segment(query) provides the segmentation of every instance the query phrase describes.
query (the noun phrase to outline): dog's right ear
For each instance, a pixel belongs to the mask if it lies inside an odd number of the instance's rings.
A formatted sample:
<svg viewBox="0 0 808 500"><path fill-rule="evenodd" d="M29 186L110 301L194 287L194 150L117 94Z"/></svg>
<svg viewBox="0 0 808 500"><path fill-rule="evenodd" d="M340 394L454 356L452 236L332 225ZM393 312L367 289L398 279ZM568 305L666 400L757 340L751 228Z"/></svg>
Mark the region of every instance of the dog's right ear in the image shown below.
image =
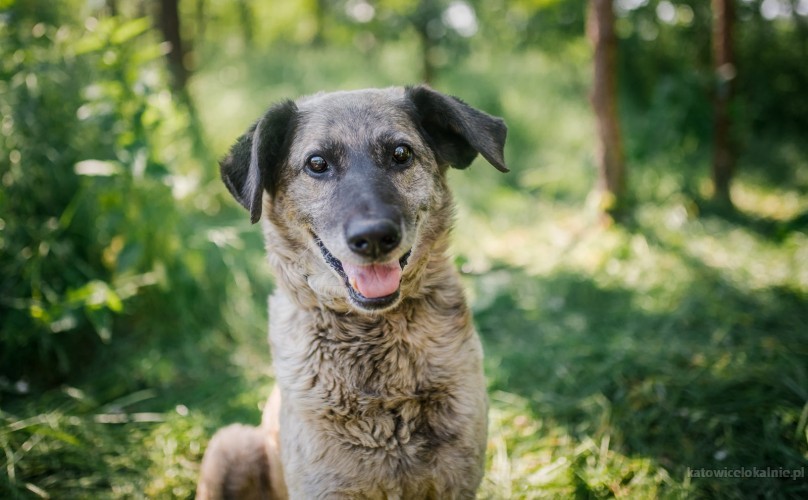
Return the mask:
<svg viewBox="0 0 808 500"><path fill-rule="evenodd" d="M438 92L425 85L406 88L406 93L416 108L418 120L431 141L440 163L462 169L468 167L479 153L493 166L502 172L509 172L503 156L507 132L507 126L503 120L473 108L458 98Z"/></svg>
<svg viewBox="0 0 808 500"><path fill-rule="evenodd" d="M286 157L294 131L297 112L297 107L293 101L288 100L273 106L237 140L228 154L219 162L222 180L236 200L250 212L251 222L255 223L261 218L263 190L267 190L270 195L274 195L279 181L281 167Z"/></svg>

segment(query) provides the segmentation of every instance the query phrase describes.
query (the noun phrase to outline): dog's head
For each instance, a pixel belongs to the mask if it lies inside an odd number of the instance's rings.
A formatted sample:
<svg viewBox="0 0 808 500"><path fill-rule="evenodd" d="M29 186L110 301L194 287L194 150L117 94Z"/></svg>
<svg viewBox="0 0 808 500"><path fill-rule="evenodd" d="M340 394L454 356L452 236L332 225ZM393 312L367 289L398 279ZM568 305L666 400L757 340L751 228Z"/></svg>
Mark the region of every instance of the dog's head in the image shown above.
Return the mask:
<svg viewBox="0 0 808 500"><path fill-rule="evenodd" d="M340 295L358 310L368 312L390 309L399 303L410 262L422 258L439 235L448 231L451 204L444 180L447 167L467 168L479 153L496 168L506 173L503 151L507 129L503 121L475 109L459 100L423 86L405 88L377 89L312 95L296 102L288 101L275 105L239 139L220 164L223 180L232 194L250 213L253 224L261 218L262 210L269 212L270 224L284 227L284 237L294 239L296 247L304 250L299 259L317 255L306 274L326 273L328 285L313 291ZM440 210L441 218L429 217Z"/></svg>

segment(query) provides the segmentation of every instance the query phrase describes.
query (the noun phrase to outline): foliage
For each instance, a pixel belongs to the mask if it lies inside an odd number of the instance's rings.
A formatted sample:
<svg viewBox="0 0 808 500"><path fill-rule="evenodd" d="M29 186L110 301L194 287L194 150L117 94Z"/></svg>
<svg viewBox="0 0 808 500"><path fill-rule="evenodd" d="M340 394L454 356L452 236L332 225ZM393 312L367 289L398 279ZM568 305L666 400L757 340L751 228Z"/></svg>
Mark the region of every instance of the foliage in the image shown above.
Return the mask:
<svg viewBox="0 0 808 500"><path fill-rule="evenodd" d="M206 275L206 268L221 260L217 245L229 246L227 236L215 233L199 235L185 225L184 206L213 215L219 212L218 190L206 187L214 176L193 160L197 149L186 101L173 99L166 86L160 48L149 31L150 21L145 18L88 17L82 22L59 12L46 22L17 4L3 18L2 73L3 151L0 168L4 189L0 198L0 265L2 281L0 296L0 365L3 384L21 387L57 382L80 371L86 362L105 351L115 335L126 335L136 322L139 332L170 328L191 330L205 318L171 313L197 298L194 289L211 288L215 292L201 296L214 303L220 277Z"/></svg>
<svg viewBox="0 0 808 500"><path fill-rule="evenodd" d="M137 45L148 26L148 20L140 19L120 23L113 19L88 21L85 30L74 25L43 22L26 16L22 8L8 12L1 27L8 42L3 44L3 149L9 153L0 159L4 190L0 203L5 214L0 242L4 250L2 260L2 359L3 373L8 379L55 378L65 375L93 353L98 341L109 342L114 315L123 311L123 301L159 279L156 256L169 242L172 220L167 218L165 228L153 233L137 223L144 209L164 212L171 203L170 192L156 176L166 170L147 144L146 127L159 128L163 111L151 95L156 68L138 69L160 55L153 44Z"/></svg>

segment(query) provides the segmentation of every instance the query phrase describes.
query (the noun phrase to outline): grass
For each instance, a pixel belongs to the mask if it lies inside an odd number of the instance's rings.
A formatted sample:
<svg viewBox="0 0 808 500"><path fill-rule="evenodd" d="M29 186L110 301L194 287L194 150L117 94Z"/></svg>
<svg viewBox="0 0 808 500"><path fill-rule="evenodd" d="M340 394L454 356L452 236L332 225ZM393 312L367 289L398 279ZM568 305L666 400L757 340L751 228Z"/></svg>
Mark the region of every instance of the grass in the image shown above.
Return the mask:
<svg viewBox="0 0 808 500"><path fill-rule="evenodd" d="M491 407L487 473L480 494L481 498L602 497L799 497L808 494L806 480L689 477L688 470L804 469L808 463L808 255L806 177L807 151L781 140L766 146L788 160L772 167L752 144L732 193L739 210L728 214L703 202L708 154L684 153L665 143L656 157L633 158L630 166L636 205L633 217L622 226L603 227L588 196L595 178L591 161L593 136L586 96L586 50L572 45L560 57L531 52L506 55L484 51L443 71L435 85L506 119L511 127L506 155L513 172L503 176L480 161L466 171L451 171L458 207L454 252L466 283L485 348ZM257 228L250 227L244 214L230 202L220 210L206 208L188 217L188 243L203 249L198 272L227 276L214 310L190 287L175 291L188 296L186 330L177 330L175 318L165 318L158 332L138 331L139 318L118 318L132 332L115 341L67 386L36 393L6 380L0 413L0 496L69 498L190 497L205 444L216 428L235 421L258 423L261 404L273 382L266 340L266 294L272 289ZM414 46L385 46L366 56L329 48L318 53L289 49L248 59L212 52L191 88L212 150L220 154L272 101L318 90L408 83L418 80ZM780 177L762 173L768 166L784 171Z"/></svg>

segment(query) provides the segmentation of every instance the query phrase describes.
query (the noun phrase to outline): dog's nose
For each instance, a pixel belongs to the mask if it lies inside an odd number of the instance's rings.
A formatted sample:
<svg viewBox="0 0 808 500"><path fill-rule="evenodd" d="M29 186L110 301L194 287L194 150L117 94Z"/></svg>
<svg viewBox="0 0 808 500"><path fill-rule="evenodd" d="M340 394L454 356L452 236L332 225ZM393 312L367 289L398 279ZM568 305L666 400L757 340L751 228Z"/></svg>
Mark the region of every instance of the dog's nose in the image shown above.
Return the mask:
<svg viewBox="0 0 808 500"><path fill-rule="evenodd" d="M349 223L346 228L346 238L349 248L354 252L365 257L376 258L388 253L396 248L399 244L401 240L401 234L398 226L392 221L388 219L373 219L371 220L356 220Z"/></svg>

